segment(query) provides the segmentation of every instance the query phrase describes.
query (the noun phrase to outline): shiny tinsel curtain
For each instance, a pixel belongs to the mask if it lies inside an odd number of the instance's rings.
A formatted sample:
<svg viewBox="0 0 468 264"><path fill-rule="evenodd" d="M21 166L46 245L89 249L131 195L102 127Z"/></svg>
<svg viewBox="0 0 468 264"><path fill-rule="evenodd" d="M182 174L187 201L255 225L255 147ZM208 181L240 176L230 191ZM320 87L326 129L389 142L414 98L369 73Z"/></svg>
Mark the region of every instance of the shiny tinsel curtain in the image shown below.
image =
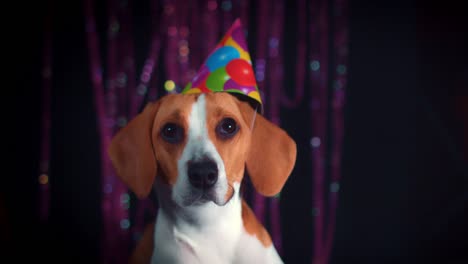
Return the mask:
<svg viewBox="0 0 468 264"><path fill-rule="evenodd" d="M146 59L143 65L137 65L135 58L134 17L133 2L122 0L108 0L104 3L106 11L106 32L98 32L96 4L93 0L84 0L82 6L85 17L84 22L95 111L99 130L101 157L102 220L101 245L101 263L124 263L132 248L138 241L146 224L157 214L157 201L152 197L139 201L117 178L111 166L106 150L113 135L138 113L146 102L155 100L168 93L178 93L197 71L203 61L235 19L240 18L245 30L259 88L265 103L265 117L282 127L282 111L298 109L299 105L306 103L310 112L297 115L312 128L308 141L297 141L297 145L309 145L310 171L295 173L291 177L311 177L313 183L303 197L311 200L310 212L313 216L313 234L303 234L313 236L310 251L313 256L313 263L327 263L332 247L341 168L341 153L343 133L343 108L347 77L348 27L347 0L298 0L294 2L295 10L294 17L287 17L287 1L211 0L196 1L154 0L149 1L151 34L147 39ZM43 121L40 175L40 211L42 220L47 221L49 213L50 188L49 184L50 100L51 81L54 77L51 64L53 55L52 42L51 19L46 22L43 68ZM268 228L280 254L284 254L282 244L281 197L267 198L258 195L252 188L248 188L247 198L257 216ZM286 38L290 35L285 29L295 29L294 38ZM292 68L293 78L285 78L285 72ZM295 58L287 57L288 49L294 49Z"/></svg>

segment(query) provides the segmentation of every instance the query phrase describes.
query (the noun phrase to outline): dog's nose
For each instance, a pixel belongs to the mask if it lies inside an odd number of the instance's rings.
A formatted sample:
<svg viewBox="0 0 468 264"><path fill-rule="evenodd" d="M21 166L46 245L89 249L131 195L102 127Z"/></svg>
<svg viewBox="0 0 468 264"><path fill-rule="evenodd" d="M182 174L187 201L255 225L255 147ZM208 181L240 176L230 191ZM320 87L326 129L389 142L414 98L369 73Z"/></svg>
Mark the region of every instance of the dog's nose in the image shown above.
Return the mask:
<svg viewBox="0 0 468 264"><path fill-rule="evenodd" d="M204 160L197 162L192 162L188 164L188 175L190 183L196 188L205 189L212 187L216 183L218 179L218 171L216 163L210 160Z"/></svg>

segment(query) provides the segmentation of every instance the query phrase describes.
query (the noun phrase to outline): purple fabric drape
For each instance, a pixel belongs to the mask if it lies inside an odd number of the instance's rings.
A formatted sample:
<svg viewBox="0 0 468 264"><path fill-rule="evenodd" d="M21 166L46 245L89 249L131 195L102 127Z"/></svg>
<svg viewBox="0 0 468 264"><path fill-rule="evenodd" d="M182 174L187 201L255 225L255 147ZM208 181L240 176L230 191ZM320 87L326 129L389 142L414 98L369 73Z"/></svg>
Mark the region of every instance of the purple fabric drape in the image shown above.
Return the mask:
<svg viewBox="0 0 468 264"><path fill-rule="evenodd" d="M95 3L91 0L86 0L83 5L91 81L93 86L95 107L100 137L102 190L102 263L125 263L132 247L138 240L144 228L144 214L149 211L156 215L156 206L150 199L131 201L129 190L118 180L112 167L106 150L114 133L122 127L138 113L145 101L159 99L158 84L164 83L165 93L177 93L190 80L222 35L236 18L240 17L247 34L253 34L247 29L255 29L255 36L248 35L248 39L255 39L255 46L249 45L255 52L252 59L259 88L265 104L265 116L278 125L282 124L280 116L282 109L296 109L305 102L309 105L309 119L312 129L309 142L296 142L300 144L310 144L312 170L307 176L313 179L310 193L306 193L312 200L314 221L310 224L314 226L312 251L314 263L327 263L333 242L335 219L341 170L341 152L343 133L343 110L347 68L347 0L299 0L295 2L297 13L294 21L297 32L296 39L285 39L285 16L286 0L274 1L261 0L256 2L256 14L251 16L252 2L247 0L210 0L192 1L190 5L176 0L150 1L151 27L147 56L141 69L137 69L135 61L132 8L131 1L107 0L107 23L106 62L101 59L100 49L104 43L99 43L95 14ZM46 23L46 40L44 52L43 112L40 181L40 218L47 221L49 201L48 168L49 152L51 64L51 38L50 23ZM276 248L282 255L282 234L280 218L280 206L281 196L266 198L254 192L252 196L252 207L259 220L264 223L269 219L270 232ZM297 53L294 65L286 65L283 56L286 46L293 46ZM284 85L284 74L286 67L294 67L295 86ZM132 221L129 213L130 206L134 207L135 215ZM157 65L163 65L165 76L161 75Z"/></svg>

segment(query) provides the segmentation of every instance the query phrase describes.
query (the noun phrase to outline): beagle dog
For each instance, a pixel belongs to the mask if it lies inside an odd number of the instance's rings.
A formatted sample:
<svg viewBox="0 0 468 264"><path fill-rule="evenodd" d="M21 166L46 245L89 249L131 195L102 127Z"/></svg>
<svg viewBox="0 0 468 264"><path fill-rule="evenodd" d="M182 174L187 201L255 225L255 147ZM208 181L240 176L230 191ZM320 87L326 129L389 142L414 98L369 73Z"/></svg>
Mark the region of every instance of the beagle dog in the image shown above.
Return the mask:
<svg viewBox="0 0 468 264"><path fill-rule="evenodd" d="M272 196L279 193L293 169L296 158L296 144L282 129L267 120L253 109L249 103L241 100L231 94L222 92L201 94L170 94L146 106L144 110L115 135L109 149L109 154L118 176L139 198L145 198L154 187L158 198L159 208L155 224L149 227L133 254L132 259L133 263L180 263L184 264L195 263L282 263L269 235L240 194L240 186L246 169L256 190L264 196Z"/></svg>

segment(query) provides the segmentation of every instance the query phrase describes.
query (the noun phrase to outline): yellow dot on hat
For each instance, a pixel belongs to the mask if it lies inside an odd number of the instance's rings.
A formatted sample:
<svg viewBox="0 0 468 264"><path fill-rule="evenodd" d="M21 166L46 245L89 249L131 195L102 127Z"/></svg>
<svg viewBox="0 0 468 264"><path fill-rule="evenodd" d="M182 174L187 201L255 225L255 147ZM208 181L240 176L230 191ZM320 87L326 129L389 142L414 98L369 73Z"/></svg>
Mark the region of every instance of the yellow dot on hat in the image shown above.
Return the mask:
<svg viewBox="0 0 468 264"><path fill-rule="evenodd" d="M203 92L198 88L193 88L188 90L184 93L187 94L197 94Z"/></svg>
<svg viewBox="0 0 468 264"><path fill-rule="evenodd" d="M248 94L251 98L257 99L256 100L260 102L261 102L261 100L260 95L258 91L253 91Z"/></svg>
<svg viewBox="0 0 468 264"><path fill-rule="evenodd" d="M173 91L175 88L175 82L171 80L167 80L164 85L165 90L168 91Z"/></svg>

